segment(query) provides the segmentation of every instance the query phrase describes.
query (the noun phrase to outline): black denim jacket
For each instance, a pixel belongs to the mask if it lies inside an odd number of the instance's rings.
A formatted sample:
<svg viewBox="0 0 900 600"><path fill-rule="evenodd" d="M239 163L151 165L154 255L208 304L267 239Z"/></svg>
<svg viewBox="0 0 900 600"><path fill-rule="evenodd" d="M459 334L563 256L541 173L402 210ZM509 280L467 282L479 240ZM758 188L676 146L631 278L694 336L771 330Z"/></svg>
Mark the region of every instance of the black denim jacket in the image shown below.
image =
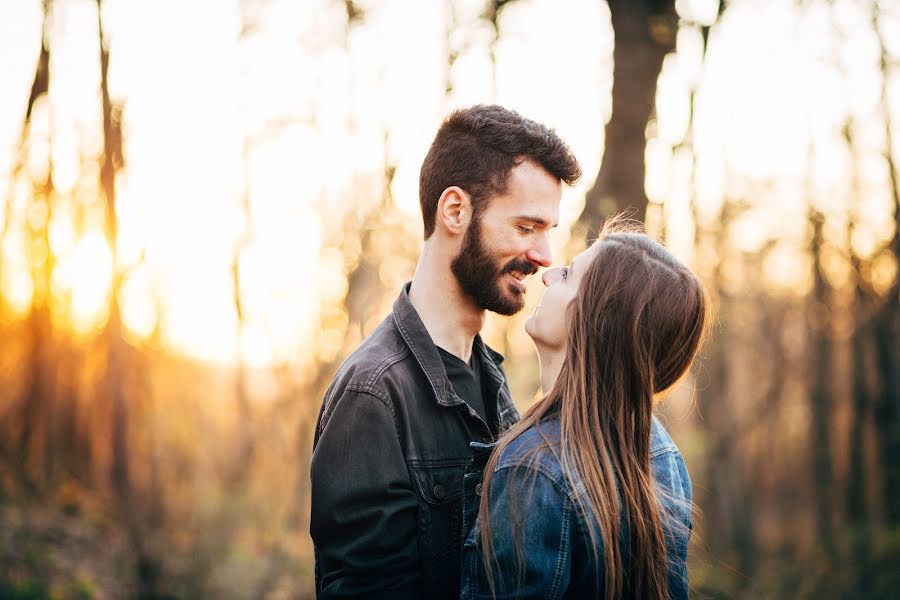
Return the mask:
<svg viewBox="0 0 900 600"><path fill-rule="evenodd" d="M474 351L479 353L489 390L485 402L497 402L497 421L491 428L452 390L437 349L409 299L409 282L403 287L391 313L341 366L326 393L317 424L311 468L311 533L315 548L317 597L322 598L346 597L456 599L459 595L463 487L466 468L472 460L470 441L492 442L491 429L502 433L521 418L511 399L500 356L475 336Z"/></svg>

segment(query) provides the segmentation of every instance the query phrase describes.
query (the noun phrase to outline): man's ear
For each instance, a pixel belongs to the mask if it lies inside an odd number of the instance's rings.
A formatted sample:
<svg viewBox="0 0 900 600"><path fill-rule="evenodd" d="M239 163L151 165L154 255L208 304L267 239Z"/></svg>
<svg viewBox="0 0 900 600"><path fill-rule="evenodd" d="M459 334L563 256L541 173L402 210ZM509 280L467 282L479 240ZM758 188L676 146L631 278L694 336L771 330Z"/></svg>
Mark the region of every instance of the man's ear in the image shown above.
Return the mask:
<svg viewBox="0 0 900 600"><path fill-rule="evenodd" d="M465 191L455 185L444 190L438 201L436 215L437 225L452 234L460 234L464 233L471 219L472 211L471 198Z"/></svg>

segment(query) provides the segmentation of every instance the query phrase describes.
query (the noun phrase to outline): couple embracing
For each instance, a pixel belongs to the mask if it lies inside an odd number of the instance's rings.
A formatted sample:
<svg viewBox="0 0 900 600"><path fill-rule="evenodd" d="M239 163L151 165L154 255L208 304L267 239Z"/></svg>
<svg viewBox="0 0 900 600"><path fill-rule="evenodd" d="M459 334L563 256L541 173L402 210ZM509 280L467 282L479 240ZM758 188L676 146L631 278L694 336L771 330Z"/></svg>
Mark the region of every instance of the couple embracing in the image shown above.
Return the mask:
<svg viewBox="0 0 900 600"><path fill-rule="evenodd" d="M414 276L401 290L390 314L340 367L325 396L317 424L311 470L311 530L316 556L316 591L318 598L685 598L688 594L686 558L691 526L691 483L681 454L653 413L656 402L688 372L703 339L708 315L706 296L698 279L658 243L622 221L609 220L596 240L566 266L551 268L549 233L557 225L562 186L577 181L581 169L567 145L550 129L501 107L480 105L453 112L440 127L420 171L420 196L425 242ZM502 365L503 357L484 344L479 334L487 311L512 316L525 306L525 279L541 269L546 290L540 305L524 324L539 353L542 396L522 417L513 404Z"/></svg>

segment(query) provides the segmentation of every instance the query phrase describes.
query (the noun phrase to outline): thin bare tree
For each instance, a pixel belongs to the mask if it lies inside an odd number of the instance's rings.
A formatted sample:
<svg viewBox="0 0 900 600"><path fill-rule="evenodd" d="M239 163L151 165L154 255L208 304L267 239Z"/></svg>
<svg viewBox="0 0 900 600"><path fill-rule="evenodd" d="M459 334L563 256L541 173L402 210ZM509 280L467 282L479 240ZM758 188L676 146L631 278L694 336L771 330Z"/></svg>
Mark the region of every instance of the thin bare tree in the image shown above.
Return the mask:
<svg viewBox="0 0 900 600"><path fill-rule="evenodd" d="M882 378L880 396L876 410L876 421L879 431L879 450L883 473L883 500L888 522L895 526L900 525L900 463L900 379L900 286L900 273L897 272L877 315L875 328L879 369ZM887 46L882 16L887 10L879 0L872 0L871 24L879 43L881 75L880 104L886 134L883 155L887 168L893 209L894 232L887 248L896 265L900 265L900 175L893 151L896 141L896 124L893 118L889 82L894 70Z"/></svg>
<svg viewBox="0 0 900 600"><path fill-rule="evenodd" d="M27 379L19 413L15 418L19 427L17 448L14 453L18 479L28 492L36 492L46 481L44 467L47 463L46 414L50 409L54 385L54 370L50 364L53 343L49 301L50 280L53 258L49 248L49 224L54 196L53 167L52 158L48 158L46 170L41 180L32 182L31 205L44 208L34 212L40 218L30 218L26 226L32 253L38 248L41 256L31 256L31 276L34 290L27 321L29 337L28 363L25 372ZM39 100L48 96L51 76L50 22L52 15L52 0L44 0L43 5L43 18L41 34L41 47L29 96L20 136L18 162L21 166L26 160L32 131L34 108Z"/></svg>

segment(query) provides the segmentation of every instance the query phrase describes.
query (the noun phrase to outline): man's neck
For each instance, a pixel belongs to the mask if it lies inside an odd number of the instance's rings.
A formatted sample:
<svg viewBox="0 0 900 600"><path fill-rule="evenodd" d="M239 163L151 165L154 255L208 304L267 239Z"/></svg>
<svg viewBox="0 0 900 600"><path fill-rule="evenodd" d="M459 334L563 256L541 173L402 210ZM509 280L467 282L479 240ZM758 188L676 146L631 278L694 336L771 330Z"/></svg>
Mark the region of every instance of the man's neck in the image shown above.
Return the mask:
<svg viewBox="0 0 900 600"><path fill-rule="evenodd" d="M426 244L414 274L409 294L410 300L435 344L466 362L470 362L473 340L484 325L485 311L476 306L468 296L464 294L450 268L450 257L440 255Z"/></svg>

